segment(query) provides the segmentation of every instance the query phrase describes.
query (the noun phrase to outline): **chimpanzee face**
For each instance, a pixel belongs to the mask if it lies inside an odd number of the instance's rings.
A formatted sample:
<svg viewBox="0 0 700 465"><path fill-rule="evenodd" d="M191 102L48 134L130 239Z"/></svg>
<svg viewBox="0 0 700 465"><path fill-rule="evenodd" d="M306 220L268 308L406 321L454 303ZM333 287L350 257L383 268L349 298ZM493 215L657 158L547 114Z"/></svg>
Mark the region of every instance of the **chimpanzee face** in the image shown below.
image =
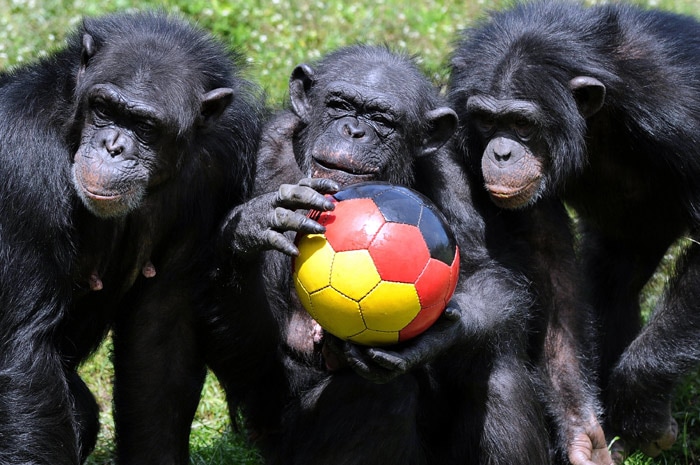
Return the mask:
<svg viewBox="0 0 700 465"><path fill-rule="evenodd" d="M178 167L178 159L184 150L185 142L195 137L196 127L211 123L231 101L232 90L227 88L216 89L200 94L198 81L185 86L160 78L163 82L152 82L159 79L148 67L149 63L131 67L123 66L106 80L105 70L123 61L108 50L96 51L90 36L86 34L83 40L83 64L80 71L77 100L80 104L76 124L81 127L80 144L73 157L72 173L74 186L86 207L98 217L120 217L139 207L149 191L170 179Z"/></svg>
<svg viewBox="0 0 700 465"><path fill-rule="evenodd" d="M457 122L456 114L449 108L424 109L426 99L417 88L423 85L424 79L414 83L399 69L383 64L368 63L362 55L350 57L358 62L351 66L338 63L325 64L339 69L323 69L317 74L309 65L300 65L294 71L290 80L290 95L293 109L305 125L301 135L301 145L296 154L298 163L306 175L333 179L342 185L371 180L382 180L398 184L412 185L415 159L433 153L446 142L455 130Z"/></svg>
<svg viewBox="0 0 700 465"><path fill-rule="evenodd" d="M145 196L147 188L167 177L167 166L162 166L157 155L161 152L162 140L166 133L162 117L157 109L145 102L137 101L116 86L109 84L98 84L88 90L87 100L88 104L82 133L80 146L74 156L73 171L74 183L86 206L98 216L105 217L120 216L136 208Z"/></svg>
<svg viewBox="0 0 700 465"><path fill-rule="evenodd" d="M552 167L553 158L571 156L566 153L555 153L554 147L560 131L551 123L568 118L572 115L550 115L534 100L496 97L486 94L476 94L467 98L466 107L471 136L481 143L471 145L482 147L481 168L485 186L495 204L502 208L514 209L533 204L556 182ZM588 117L597 112L603 105L604 87L598 80L588 77L579 77L571 80L569 86L571 93L568 97L573 101L581 116Z"/></svg>
<svg viewBox="0 0 700 465"><path fill-rule="evenodd" d="M543 171L544 153L541 141L539 108L533 102L510 99L499 99L484 95L476 95L468 99L467 106L470 122L476 130L476 135L481 138L484 148L481 164L485 185L495 203L502 208L517 208L535 201L543 191Z"/></svg>

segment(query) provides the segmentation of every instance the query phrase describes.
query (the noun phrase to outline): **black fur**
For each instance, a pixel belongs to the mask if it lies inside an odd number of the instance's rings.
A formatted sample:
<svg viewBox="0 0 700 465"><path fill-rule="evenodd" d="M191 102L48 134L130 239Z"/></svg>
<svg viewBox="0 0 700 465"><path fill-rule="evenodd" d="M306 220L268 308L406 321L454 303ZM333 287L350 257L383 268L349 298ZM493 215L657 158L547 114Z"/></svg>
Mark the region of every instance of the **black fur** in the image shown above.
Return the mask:
<svg viewBox="0 0 700 465"><path fill-rule="evenodd" d="M70 36L65 47L45 59L0 74L0 358L0 462L4 464L78 464L95 444L98 423L96 402L74 370L97 347L111 328L114 332L116 377L115 412L120 460L126 463L187 463L189 429L205 373L203 356L197 349L197 307L206 305L209 282L205 273L212 261L212 236L225 212L248 194L262 112L255 88L238 76L239 59L205 33L176 18L148 13L122 14L87 20ZM142 157L156 164L159 178L128 213L107 218L94 216L77 194L71 171L76 151L89 142L80 136L93 130L86 93L95 83L108 83L148 97L146 103L173 117L159 128L158 148L138 141ZM232 88L235 99L217 118L199 114L201 94L217 88ZM118 124L132 124L128 118Z"/></svg>
<svg viewBox="0 0 700 465"><path fill-rule="evenodd" d="M697 297L700 286L694 277L700 268L697 241L700 163L700 23L689 17L621 4L604 5L588 8L569 3L545 2L523 4L492 16L464 34L454 54L450 98L462 121L460 144L475 183L484 184L481 166L485 143L476 125L479 115L469 114L466 103L471 96L482 95L533 102L541 111L542 117L534 123L536 133L524 146L544 146L538 155L543 167L543 183L527 205L507 215L525 216L560 198L577 210L582 237L580 252L585 273L572 284L584 288L596 314L601 353L599 378L603 392L607 436L618 436L652 454L671 445L675 437L675 425L669 414L673 391L683 376L699 364L700 352L700 316ZM639 293L672 243L686 234L691 240L648 326L640 328ZM558 279L560 255L552 254L545 266L552 269L551 279ZM571 327L583 340L596 332L584 323ZM583 76L587 86L571 79ZM566 221L562 220L558 228L566 230ZM564 383L575 384L582 381L570 379Z"/></svg>
<svg viewBox="0 0 700 465"><path fill-rule="evenodd" d="M529 369L526 356L526 323L531 302L526 281L518 274L502 268L484 243L486 225L472 207L472 194L448 142L457 123L453 112L446 108L438 93L409 57L379 47L355 46L334 51L314 66L299 65L291 75L290 90L293 111L281 112L265 130L258 160L256 191L260 195L232 211L222 237L237 258L259 265L269 308L233 317L242 320L264 316L269 325L256 324L257 335L250 334L252 326L233 326L228 340L242 343L227 350L245 358L217 371L237 393L228 399L240 400L270 464L458 464L549 464L548 439L541 406L536 397L537 375ZM445 316L423 334L403 344L386 348L364 348L323 336L297 300L292 287L290 257L297 252L287 231L318 231L318 224L305 218L296 208L329 209L321 193L368 178L392 181L414 187L432 199L449 218L462 250L462 279ZM286 380L286 391L279 385L265 382L271 379ZM251 374L235 370L257 366ZM242 297L232 292L228 298L235 302ZM348 121L349 127L337 126L339 121ZM254 342L259 339L268 342L264 347Z"/></svg>

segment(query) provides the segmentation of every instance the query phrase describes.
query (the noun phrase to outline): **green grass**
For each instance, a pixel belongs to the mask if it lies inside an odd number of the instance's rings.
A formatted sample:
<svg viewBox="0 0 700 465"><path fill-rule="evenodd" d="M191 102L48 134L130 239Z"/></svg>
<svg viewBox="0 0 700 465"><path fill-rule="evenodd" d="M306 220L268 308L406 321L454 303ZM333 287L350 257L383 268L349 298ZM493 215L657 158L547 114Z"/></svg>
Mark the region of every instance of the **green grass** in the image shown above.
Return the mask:
<svg viewBox="0 0 700 465"><path fill-rule="evenodd" d="M66 33L79 22L82 15L95 15L120 10L151 7L179 12L215 33L227 43L243 52L250 63L246 75L266 89L270 105L280 106L286 99L288 75L296 64L317 58L336 47L357 42L385 43L418 55L425 71L438 85L445 82L447 57L456 33L487 8L497 8L508 3L501 0L456 0L411 2L398 0L358 0L351 2L336 0L246 0L232 1L210 0L0 0L0 69L32 60L61 45ZM199 410L192 428L191 443L193 464L259 464L260 460L255 451L247 447L242 436L231 432L224 399L216 380L208 376ZM681 429L681 437L672 450L653 460L637 454L626 461L627 465L700 464L700 372L680 389L674 412ZM110 415L112 370L108 342L82 369L83 375L97 396L102 408L102 428L97 449L89 461L92 465L113 463L113 423ZM700 13L700 0L652 0L645 4L689 14ZM664 281L662 273L649 287L643 303L648 307L652 306Z"/></svg>

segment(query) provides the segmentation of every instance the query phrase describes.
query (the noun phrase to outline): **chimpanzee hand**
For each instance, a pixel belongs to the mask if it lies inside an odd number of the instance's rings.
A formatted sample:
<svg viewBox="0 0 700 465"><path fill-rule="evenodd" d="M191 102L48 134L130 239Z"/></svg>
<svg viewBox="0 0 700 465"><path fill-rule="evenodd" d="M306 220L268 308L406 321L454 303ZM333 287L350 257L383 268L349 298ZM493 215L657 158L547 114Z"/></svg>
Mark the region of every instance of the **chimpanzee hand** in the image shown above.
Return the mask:
<svg viewBox="0 0 700 465"><path fill-rule="evenodd" d="M431 361L444 351L462 342L465 338L466 332L461 319L461 309L454 306L448 306L441 317L434 324L422 334L407 342L400 349L392 350L360 346L349 342L326 336L331 350L360 375L366 379L378 383L385 383L400 375L405 373L416 367Z"/></svg>
<svg viewBox="0 0 700 465"><path fill-rule="evenodd" d="M602 428L595 415L591 415L584 424L573 425L567 433L569 437L568 444L568 456L572 465L611 465L615 463L611 454L608 450L604 433Z"/></svg>
<svg viewBox="0 0 700 465"><path fill-rule="evenodd" d="M245 256L259 251L273 249L289 255L298 255L298 250L290 238L283 234L288 231L307 233L321 233L325 231L324 227L296 209L314 209L322 211L334 210L334 204L322 194L336 192L340 186L332 180L319 178L304 178L297 184L284 184L275 192L260 195L233 209L229 215L222 231L223 240L231 249L234 255Z"/></svg>

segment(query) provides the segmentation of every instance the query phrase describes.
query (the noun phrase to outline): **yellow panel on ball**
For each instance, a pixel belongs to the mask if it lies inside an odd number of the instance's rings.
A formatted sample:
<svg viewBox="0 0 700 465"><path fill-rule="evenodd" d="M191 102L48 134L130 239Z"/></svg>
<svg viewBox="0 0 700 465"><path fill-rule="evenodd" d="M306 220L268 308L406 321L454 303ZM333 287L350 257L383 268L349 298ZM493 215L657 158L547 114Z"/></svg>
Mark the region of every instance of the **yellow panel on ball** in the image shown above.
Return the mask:
<svg viewBox="0 0 700 465"><path fill-rule="evenodd" d="M368 250L356 250L336 253L332 267L330 283L332 287L351 298L358 301L366 295L379 283L381 279Z"/></svg>
<svg viewBox="0 0 700 465"><path fill-rule="evenodd" d="M338 337L344 339L352 335L359 333L365 329L365 325L361 315L358 303L344 296L332 288L329 287L310 295L310 301L311 307L307 309L311 316L326 330Z"/></svg>
<svg viewBox="0 0 700 465"><path fill-rule="evenodd" d="M413 284L382 281L373 291L360 301L361 309L367 328L380 331L399 331L409 324L421 310L421 306L417 292Z"/></svg>
<svg viewBox="0 0 700 465"><path fill-rule="evenodd" d="M302 282L307 292L311 293L330 285L330 272L335 253L332 248L323 235L317 234L309 234L298 241L297 246L299 250L299 255L294 259L295 272L300 282Z"/></svg>
<svg viewBox="0 0 700 465"><path fill-rule="evenodd" d="M349 340L359 344L371 346L382 346L396 344L399 340L399 332L389 332L375 331L368 329L363 332L355 336L349 337Z"/></svg>
<svg viewBox="0 0 700 465"><path fill-rule="evenodd" d="M308 310L311 306L310 296L306 289L304 288L303 283L300 282L295 273L293 281L300 301L303 307Z"/></svg>

